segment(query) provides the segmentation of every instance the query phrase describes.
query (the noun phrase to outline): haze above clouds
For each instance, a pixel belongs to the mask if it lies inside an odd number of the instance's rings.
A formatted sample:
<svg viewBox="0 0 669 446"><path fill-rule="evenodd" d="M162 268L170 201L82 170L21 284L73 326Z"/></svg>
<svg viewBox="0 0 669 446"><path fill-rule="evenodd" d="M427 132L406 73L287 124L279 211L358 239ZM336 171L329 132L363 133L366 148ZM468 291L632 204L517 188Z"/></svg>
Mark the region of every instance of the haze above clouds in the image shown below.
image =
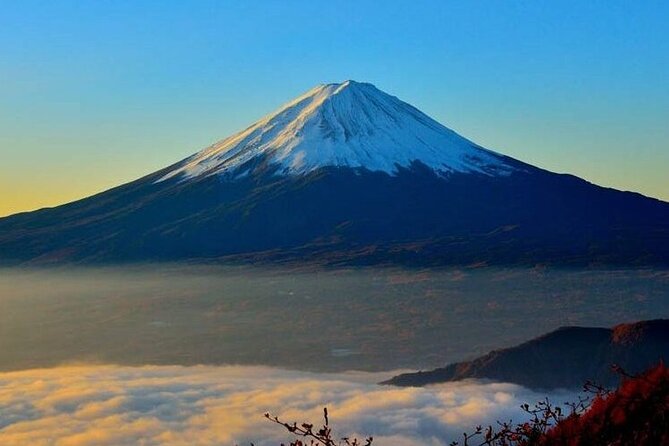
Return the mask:
<svg viewBox="0 0 669 446"><path fill-rule="evenodd" d="M40 368L75 362L133 365L163 365L232 364L267 365L300 370L336 372L353 369L380 371L402 368L428 369L488 352L492 349L514 345L564 325L610 326L621 322L669 316L669 274L661 270L612 270L502 269L498 268L425 270L393 268L369 268L358 270L300 271L276 269L170 265L155 265L107 268L0 269L0 371Z"/></svg>

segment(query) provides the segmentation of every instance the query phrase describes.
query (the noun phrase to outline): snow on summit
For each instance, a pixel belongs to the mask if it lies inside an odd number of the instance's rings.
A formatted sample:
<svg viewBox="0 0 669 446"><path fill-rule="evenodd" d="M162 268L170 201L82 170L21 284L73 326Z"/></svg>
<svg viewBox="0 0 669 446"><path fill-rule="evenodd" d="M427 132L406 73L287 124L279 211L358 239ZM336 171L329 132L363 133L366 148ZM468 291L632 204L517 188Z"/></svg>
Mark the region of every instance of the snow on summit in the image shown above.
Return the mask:
<svg viewBox="0 0 669 446"><path fill-rule="evenodd" d="M327 166L358 168L395 174L399 167L407 167L414 162L420 162L439 173L462 172L475 172L490 175L504 175L514 169L503 156L480 147L447 128L412 106L378 89L373 85L349 80L343 83L325 84L315 87L244 130L212 145L178 164L175 168L158 181L176 177L184 179L222 173L235 173L245 163L261 155L277 167L277 173L291 175L306 173Z"/></svg>

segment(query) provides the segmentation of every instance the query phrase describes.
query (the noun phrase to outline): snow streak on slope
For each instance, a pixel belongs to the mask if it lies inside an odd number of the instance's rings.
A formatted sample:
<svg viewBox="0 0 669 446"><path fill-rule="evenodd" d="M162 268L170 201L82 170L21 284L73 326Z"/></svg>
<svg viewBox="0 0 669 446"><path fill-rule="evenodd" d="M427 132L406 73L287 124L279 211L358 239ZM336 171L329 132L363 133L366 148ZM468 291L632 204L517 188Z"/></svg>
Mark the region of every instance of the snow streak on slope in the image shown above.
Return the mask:
<svg viewBox="0 0 669 446"><path fill-rule="evenodd" d="M482 148L445 127L410 105L379 90L371 84L347 81L340 84L319 85L241 132L227 138L186 159L159 181L178 176L186 178L237 171L241 165L259 156L265 157L278 168L279 174L302 174L327 166L361 168L395 174L399 167L407 167L417 160L439 173L462 172L474 172L492 175L505 175L515 169L500 155Z"/></svg>

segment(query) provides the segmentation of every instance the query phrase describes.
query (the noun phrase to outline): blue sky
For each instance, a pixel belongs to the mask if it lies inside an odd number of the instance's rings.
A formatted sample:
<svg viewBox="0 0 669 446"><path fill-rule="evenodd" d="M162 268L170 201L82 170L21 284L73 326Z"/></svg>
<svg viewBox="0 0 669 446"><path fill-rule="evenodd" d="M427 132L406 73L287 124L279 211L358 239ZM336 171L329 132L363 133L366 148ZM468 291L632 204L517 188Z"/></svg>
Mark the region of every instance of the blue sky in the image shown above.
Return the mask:
<svg viewBox="0 0 669 446"><path fill-rule="evenodd" d="M355 79L372 83L410 103L479 144L554 171L573 173L600 184L669 199L669 2L575 1L302 1L7 1L0 6L0 215L66 202L129 181L180 159L241 128L318 83Z"/></svg>

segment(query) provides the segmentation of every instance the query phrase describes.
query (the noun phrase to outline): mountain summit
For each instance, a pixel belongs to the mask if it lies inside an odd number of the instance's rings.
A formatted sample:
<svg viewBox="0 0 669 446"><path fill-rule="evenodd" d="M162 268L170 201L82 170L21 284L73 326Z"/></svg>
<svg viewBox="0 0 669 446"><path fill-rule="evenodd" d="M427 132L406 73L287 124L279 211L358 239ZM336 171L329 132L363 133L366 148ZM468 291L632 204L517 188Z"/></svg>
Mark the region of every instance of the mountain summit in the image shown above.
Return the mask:
<svg viewBox="0 0 669 446"><path fill-rule="evenodd" d="M399 167L408 167L417 160L437 172L446 174L452 172L474 172L492 175L508 173L515 169L502 156L480 147L450 130L412 106L381 91L371 84L349 81L338 84L326 84L315 87L242 131L216 143L188 159L160 179L179 178L191 178L206 175L235 172L245 163L257 157L264 157L283 174L303 174L328 166L358 168L395 174Z"/></svg>
<svg viewBox="0 0 669 446"><path fill-rule="evenodd" d="M132 182L73 203L0 219L0 264L103 263L194 260L237 262L305 262L328 265L353 264L465 265L474 264L599 264L632 265L669 264L669 204L639 195L600 187L573 176L552 173L485 149L460 136L408 104L368 84L350 81L317 86L245 129L180 162Z"/></svg>

